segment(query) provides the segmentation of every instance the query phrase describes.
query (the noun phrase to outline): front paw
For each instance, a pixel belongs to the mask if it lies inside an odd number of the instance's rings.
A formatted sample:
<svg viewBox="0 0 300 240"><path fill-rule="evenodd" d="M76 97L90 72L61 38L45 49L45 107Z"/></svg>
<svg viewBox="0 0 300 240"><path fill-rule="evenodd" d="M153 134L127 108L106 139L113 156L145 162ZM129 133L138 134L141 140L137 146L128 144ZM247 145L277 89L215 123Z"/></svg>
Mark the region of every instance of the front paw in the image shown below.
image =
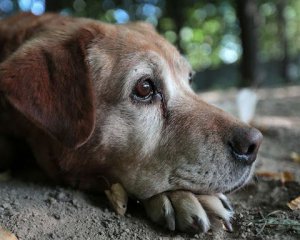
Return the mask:
<svg viewBox="0 0 300 240"><path fill-rule="evenodd" d="M211 227L213 222L223 221L222 222L227 231L232 231L232 227L230 221L233 215L233 211L226 196L222 194L208 195L194 195L193 193L185 191L173 191L175 192L162 193L144 201L144 204L147 214L150 218L154 222L164 226L173 231L175 229L186 232L207 232Z"/></svg>

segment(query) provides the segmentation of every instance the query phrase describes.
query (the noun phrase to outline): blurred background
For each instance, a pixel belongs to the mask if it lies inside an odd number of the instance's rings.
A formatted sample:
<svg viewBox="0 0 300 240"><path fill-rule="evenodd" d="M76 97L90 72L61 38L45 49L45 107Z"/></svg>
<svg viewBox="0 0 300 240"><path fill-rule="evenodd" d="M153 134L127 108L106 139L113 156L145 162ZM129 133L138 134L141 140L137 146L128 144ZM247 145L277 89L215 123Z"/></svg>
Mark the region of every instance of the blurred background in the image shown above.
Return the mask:
<svg viewBox="0 0 300 240"><path fill-rule="evenodd" d="M222 230L211 236L215 239L300 239L300 18L300 0L79 0L0 0L0 19L21 11L26 11L38 15L48 12L56 12L65 15L94 18L106 22L121 24L131 21L144 20L154 25L159 32L179 49L192 65L196 73L192 87L200 93L201 98L237 116L242 120L259 129L265 136L258 155L255 173L257 178L241 191L230 196L237 213L234 218L236 223L235 232L224 236ZM139 216L133 211L132 217L116 219L116 215L110 215L106 207L104 212L93 209L89 203L104 202L93 197L89 202L85 196L65 189L44 186L39 183L37 187L26 182L22 183L15 174L12 181L2 182L0 174L0 225L10 227L21 239L45 239L48 235L52 240L68 236L73 239L86 239L77 234L90 234L104 239L168 239L174 238L174 234L156 233L143 222ZM54 197L62 195L68 197L74 208L68 206L66 215L63 210L68 202ZM24 177L30 179L35 176L30 170ZM194 238L202 238L198 233ZM68 228L63 223L69 223Z"/></svg>
<svg viewBox="0 0 300 240"><path fill-rule="evenodd" d="M186 0L182 1L178 0L59 0L0 0L0 19L19 11L27 11L37 15L47 12L58 12L63 15L67 15L94 18L102 21L121 24L131 21L142 20L149 22L154 25L161 34L178 47L181 52L189 61L197 73L194 80L194 89L199 90L216 89L232 87L258 87L291 85L300 84L300 29L300 0Z"/></svg>

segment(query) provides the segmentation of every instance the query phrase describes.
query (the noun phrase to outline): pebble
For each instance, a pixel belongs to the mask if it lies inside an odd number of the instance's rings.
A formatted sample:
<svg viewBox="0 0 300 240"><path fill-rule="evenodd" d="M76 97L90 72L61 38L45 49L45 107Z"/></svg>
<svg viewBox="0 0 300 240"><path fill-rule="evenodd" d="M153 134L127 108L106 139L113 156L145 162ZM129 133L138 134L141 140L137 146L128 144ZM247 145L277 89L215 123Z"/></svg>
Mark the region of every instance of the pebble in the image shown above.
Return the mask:
<svg viewBox="0 0 300 240"><path fill-rule="evenodd" d="M60 220L61 218L62 217L58 214L54 214L52 215L56 220Z"/></svg>
<svg viewBox="0 0 300 240"><path fill-rule="evenodd" d="M11 208L11 205L7 203L3 203L2 206L4 209L8 209Z"/></svg>
<svg viewBox="0 0 300 240"><path fill-rule="evenodd" d="M247 237L248 236L244 233L242 233L241 236L241 238L246 239Z"/></svg>
<svg viewBox="0 0 300 240"><path fill-rule="evenodd" d="M50 197L46 200L50 205L53 205L56 201L54 198Z"/></svg>
<svg viewBox="0 0 300 240"><path fill-rule="evenodd" d="M57 200L62 201L67 201L68 199L68 197L65 193L61 192L56 196L56 198Z"/></svg>

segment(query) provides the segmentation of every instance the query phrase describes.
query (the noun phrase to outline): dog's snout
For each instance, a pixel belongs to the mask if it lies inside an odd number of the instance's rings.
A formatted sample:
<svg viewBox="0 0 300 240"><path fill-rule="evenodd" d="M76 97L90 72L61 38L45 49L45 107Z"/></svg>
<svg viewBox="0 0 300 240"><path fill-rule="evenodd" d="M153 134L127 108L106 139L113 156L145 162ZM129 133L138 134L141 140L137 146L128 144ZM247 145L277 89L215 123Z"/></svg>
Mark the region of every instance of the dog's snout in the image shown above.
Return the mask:
<svg viewBox="0 0 300 240"><path fill-rule="evenodd" d="M260 147L263 137L261 133L261 132L254 128L249 128L245 129L240 129L236 131L235 131L229 144L231 148L233 154L236 160L242 161L247 164L251 164L255 161L259 147Z"/></svg>

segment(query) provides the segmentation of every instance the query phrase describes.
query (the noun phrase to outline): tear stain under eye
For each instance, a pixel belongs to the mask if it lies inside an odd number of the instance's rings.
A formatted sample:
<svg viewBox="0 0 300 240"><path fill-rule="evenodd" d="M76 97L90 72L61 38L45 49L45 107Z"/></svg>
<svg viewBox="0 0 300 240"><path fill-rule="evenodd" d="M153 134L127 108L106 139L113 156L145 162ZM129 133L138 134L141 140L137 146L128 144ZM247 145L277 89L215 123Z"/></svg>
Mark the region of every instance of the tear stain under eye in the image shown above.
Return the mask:
<svg viewBox="0 0 300 240"><path fill-rule="evenodd" d="M169 115L167 109L167 107L163 94L162 95L159 91L157 94L159 94L161 99L161 106L163 113L163 117L166 119L168 119Z"/></svg>

